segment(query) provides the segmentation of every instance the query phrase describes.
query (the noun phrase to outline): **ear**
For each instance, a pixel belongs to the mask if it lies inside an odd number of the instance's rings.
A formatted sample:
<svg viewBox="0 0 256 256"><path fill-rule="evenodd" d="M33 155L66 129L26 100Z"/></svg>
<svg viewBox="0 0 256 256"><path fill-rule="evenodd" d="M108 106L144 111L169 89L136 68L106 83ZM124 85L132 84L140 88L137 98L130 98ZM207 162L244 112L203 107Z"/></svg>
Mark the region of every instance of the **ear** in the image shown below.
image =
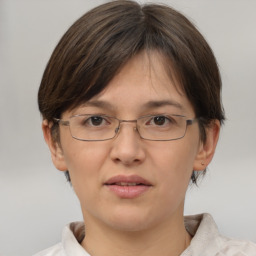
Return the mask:
<svg viewBox="0 0 256 256"><path fill-rule="evenodd" d="M219 136L220 130L220 124L219 120L213 120L211 124L206 129L206 140L205 142L201 142L199 148L197 155L194 162L193 170L196 171L204 171L211 161L214 155Z"/></svg>
<svg viewBox="0 0 256 256"><path fill-rule="evenodd" d="M48 145L51 155L52 161L56 168L61 171L65 171L67 170L67 166L66 165L65 160L62 149L60 143L61 142L56 142L52 136L51 131L52 124L50 124L47 120L43 120L42 124L42 128L44 137L45 140Z"/></svg>

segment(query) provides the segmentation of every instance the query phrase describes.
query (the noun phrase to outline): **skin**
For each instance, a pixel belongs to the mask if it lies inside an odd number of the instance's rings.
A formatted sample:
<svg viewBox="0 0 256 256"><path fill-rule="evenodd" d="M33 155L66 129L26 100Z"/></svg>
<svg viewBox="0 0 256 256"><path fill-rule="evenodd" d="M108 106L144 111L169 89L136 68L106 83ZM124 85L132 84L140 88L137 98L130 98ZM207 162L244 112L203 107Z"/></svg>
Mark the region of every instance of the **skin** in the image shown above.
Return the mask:
<svg viewBox="0 0 256 256"><path fill-rule="evenodd" d="M198 122L189 126L184 138L172 141L149 141L141 139L134 127L134 123L126 123L121 125L121 129L117 137L109 141L93 142L78 141L72 138L68 127L60 126L60 144L52 140L50 130L51 125L45 120L43 124L43 132L50 149L54 165L61 171L69 170L73 187L80 201L86 229L86 237L81 244L92 256L105 255L163 255L180 255L189 244L191 238L184 226L183 213L186 190L193 170L199 171L205 169L212 159L218 139L220 125L218 121L213 121L211 126L206 130L207 138L205 144L200 141ZM102 113L126 120L136 119L141 116L151 114L169 113L185 115L190 119L196 117L193 108L187 97L182 92L177 90L165 71L161 55L155 52L151 53L149 61L148 55L142 52L131 59L112 80L105 90L90 100L90 102L73 110L63 113L62 119L67 120L71 115L87 113ZM134 175L134 174L148 180L152 185L148 191L138 197L131 199L121 199L103 185L109 178L118 175ZM153 108L148 106L147 102L168 100L176 103L172 105L163 105ZM104 102L104 106L93 106L91 102Z"/></svg>

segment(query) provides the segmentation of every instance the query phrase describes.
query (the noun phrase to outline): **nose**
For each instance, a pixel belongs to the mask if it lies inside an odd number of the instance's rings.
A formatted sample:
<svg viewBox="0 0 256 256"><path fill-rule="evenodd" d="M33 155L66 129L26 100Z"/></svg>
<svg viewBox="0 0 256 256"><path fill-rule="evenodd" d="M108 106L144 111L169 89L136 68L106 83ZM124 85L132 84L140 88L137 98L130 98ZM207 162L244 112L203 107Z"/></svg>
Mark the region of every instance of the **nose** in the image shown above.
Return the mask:
<svg viewBox="0 0 256 256"><path fill-rule="evenodd" d="M126 122L125 123L121 123L119 128L115 131L118 133L113 142L111 151L110 156L112 160L118 163L121 163L125 165L134 165L139 164L143 162L145 158L145 152L142 141L136 127L136 124L131 122L130 123Z"/></svg>

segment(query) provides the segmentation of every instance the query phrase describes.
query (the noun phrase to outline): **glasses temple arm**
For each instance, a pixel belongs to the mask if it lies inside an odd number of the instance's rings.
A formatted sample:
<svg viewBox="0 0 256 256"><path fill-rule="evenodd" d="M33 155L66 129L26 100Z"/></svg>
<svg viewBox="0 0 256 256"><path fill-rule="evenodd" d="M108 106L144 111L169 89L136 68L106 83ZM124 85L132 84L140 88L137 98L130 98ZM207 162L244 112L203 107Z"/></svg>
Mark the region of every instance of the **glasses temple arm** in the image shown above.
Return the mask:
<svg viewBox="0 0 256 256"><path fill-rule="evenodd" d="M54 118L54 122L55 121L59 124L66 126L69 126L70 122L68 121L67 121L60 119Z"/></svg>

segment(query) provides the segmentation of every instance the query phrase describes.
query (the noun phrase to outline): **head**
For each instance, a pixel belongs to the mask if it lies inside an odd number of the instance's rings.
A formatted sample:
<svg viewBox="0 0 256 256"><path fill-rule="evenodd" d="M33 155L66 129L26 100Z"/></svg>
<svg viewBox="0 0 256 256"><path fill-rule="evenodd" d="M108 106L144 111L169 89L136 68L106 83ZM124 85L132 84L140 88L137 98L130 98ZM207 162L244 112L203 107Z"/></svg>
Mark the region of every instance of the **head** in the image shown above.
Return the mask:
<svg viewBox="0 0 256 256"><path fill-rule="evenodd" d="M146 86L142 87L146 96L160 95L162 90L157 84L157 78L163 79L167 95L172 92L179 98L184 100L190 111L190 117L197 118L198 138L198 147L203 148L208 142L209 135L213 150L208 154L204 152L200 155L202 166L191 167L189 178L195 183L199 175L204 172L213 155L217 140L220 125L224 119L224 114L221 102L221 80L217 64L211 49L203 37L191 22L180 13L167 6L151 4L141 5L132 1L113 1L95 8L84 15L73 24L64 35L53 52L43 75L38 95L39 108L44 120L43 127L46 139L52 148L56 147L62 153L68 145L62 137L61 128L55 120L61 118L67 119L71 114L82 114L82 106L93 99L103 98L115 103L117 109L122 109L122 101L115 101L116 97L127 99L137 94L133 92L138 90L138 95L143 96L141 86L135 87L141 73L131 84L125 82L137 71L132 68L147 68L146 72L153 80L148 82L148 91ZM87 142L79 141L79 147L90 147L86 154L93 158L95 154L95 150L102 151L105 145L115 144L117 140L113 138L113 142ZM168 147L178 142L153 142L140 142L138 143L148 143L146 147L168 151ZM139 117L128 113L129 116L118 116L119 119L135 119ZM57 164L59 169L63 171L68 169L67 165ZM172 84L172 88L168 88L168 81ZM135 99L135 106L140 101ZM151 88L155 89L153 95ZM125 90L126 96L122 95ZM141 84L145 80L141 79Z"/></svg>
<svg viewBox="0 0 256 256"><path fill-rule="evenodd" d="M167 6L150 4L142 6L132 1L114 1L95 8L84 15L72 25L59 42L50 59L44 73L38 95L39 108L43 118L52 124L51 129L53 139L59 143L59 126L54 122L54 118L60 118L65 111L73 109L87 101L104 90L112 79L133 56L143 51L149 55L156 50L161 56L167 73L178 89L185 93L192 105L199 122L201 141L206 141L206 128L215 120L219 120L221 124L224 119L224 115L221 103L221 80L217 64L211 49L203 37L191 22L181 14ZM192 172L192 182L196 183L197 177L204 172Z"/></svg>

